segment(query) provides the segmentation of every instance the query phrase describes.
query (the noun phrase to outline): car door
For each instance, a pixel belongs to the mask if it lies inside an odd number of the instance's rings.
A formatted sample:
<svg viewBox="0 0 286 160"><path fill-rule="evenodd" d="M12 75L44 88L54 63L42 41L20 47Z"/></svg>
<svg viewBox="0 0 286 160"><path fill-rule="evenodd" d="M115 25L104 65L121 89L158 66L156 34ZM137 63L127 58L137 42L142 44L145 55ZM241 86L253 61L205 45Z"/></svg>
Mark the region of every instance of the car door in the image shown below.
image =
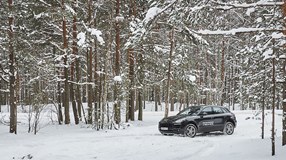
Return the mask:
<svg viewBox="0 0 286 160"><path fill-rule="evenodd" d="M199 121L198 124L199 132L210 132L212 130L214 123L213 114L213 110L211 106L209 106L202 109L202 110L199 114L200 118L197 120Z"/></svg>
<svg viewBox="0 0 286 160"><path fill-rule="evenodd" d="M214 131L218 131L223 130L224 126L225 116L224 111L219 107L214 106L213 109L213 116L214 124L213 129Z"/></svg>

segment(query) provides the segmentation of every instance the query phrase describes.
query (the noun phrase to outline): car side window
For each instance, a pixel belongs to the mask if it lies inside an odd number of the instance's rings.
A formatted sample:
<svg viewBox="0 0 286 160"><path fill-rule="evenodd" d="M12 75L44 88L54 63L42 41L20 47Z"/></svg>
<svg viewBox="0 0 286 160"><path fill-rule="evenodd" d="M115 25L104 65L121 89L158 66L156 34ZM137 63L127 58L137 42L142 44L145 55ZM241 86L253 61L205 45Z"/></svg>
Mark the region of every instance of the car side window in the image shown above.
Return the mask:
<svg viewBox="0 0 286 160"><path fill-rule="evenodd" d="M229 109L224 107L223 110L226 112L224 113L229 113L230 112Z"/></svg>
<svg viewBox="0 0 286 160"><path fill-rule="evenodd" d="M206 113L208 115L213 114L213 112L212 107L207 107L203 109L201 113Z"/></svg>
<svg viewBox="0 0 286 160"><path fill-rule="evenodd" d="M218 107L213 107L213 110L214 114L221 114L225 112L220 108Z"/></svg>

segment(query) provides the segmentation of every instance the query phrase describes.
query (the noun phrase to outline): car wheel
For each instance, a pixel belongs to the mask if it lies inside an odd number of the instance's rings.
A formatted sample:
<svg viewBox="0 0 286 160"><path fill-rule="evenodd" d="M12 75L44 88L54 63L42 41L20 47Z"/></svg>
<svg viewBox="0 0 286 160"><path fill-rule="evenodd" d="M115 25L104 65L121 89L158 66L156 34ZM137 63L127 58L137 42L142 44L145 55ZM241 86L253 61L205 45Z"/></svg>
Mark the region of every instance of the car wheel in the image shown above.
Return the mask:
<svg viewBox="0 0 286 160"><path fill-rule="evenodd" d="M188 137L191 137L192 138L196 136L197 130L196 126L193 124L189 124L185 126L184 131L184 135Z"/></svg>
<svg viewBox="0 0 286 160"><path fill-rule="evenodd" d="M233 123L229 122L228 121L225 125L223 132L228 135L232 135L234 131L234 127Z"/></svg>

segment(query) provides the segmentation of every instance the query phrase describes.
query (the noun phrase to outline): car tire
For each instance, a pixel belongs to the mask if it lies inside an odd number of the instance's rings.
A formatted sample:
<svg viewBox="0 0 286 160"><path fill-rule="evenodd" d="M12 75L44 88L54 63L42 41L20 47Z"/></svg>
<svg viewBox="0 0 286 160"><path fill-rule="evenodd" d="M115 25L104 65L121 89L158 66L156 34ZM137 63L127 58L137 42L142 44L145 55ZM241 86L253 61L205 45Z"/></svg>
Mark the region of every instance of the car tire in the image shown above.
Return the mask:
<svg viewBox="0 0 286 160"><path fill-rule="evenodd" d="M224 127L223 133L228 135L232 135L234 131L234 127L233 123L229 122L226 122L225 126Z"/></svg>
<svg viewBox="0 0 286 160"><path fill-rule="evenodd" d="M189 124L185 126L184 129L184 136L193 138L194 137L196 136L197 130L196 126L193 124Z"/></svg>

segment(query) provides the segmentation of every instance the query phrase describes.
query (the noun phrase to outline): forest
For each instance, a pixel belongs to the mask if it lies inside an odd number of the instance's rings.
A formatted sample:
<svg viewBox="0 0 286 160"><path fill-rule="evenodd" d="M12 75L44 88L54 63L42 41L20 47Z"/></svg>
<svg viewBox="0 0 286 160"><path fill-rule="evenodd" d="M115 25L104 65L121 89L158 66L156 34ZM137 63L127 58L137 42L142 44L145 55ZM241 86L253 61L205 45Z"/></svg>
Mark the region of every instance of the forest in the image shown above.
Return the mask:
<svg viewBox="0 0 286 160"><path fill-rule="evenodd" d="M114 129L122 128L122 123L135 120L144 121L144 110L148 101L154 102L154 111L164 110L166 118L170 111L174 111L175 103L180 103L179 109L192 105L224 105L235 111L238 105L241 110L283 110L283 146L286 142L286 62L285 47L286 7L285 0L142 0L12 0L0 1L0 112L6 107L10 114L9 123L11 133L17 133L17 115L18 111L30 113L36 119L49 104L57 116L57 124L77 124L83 122L92 126L97 130Z"/></svg>

